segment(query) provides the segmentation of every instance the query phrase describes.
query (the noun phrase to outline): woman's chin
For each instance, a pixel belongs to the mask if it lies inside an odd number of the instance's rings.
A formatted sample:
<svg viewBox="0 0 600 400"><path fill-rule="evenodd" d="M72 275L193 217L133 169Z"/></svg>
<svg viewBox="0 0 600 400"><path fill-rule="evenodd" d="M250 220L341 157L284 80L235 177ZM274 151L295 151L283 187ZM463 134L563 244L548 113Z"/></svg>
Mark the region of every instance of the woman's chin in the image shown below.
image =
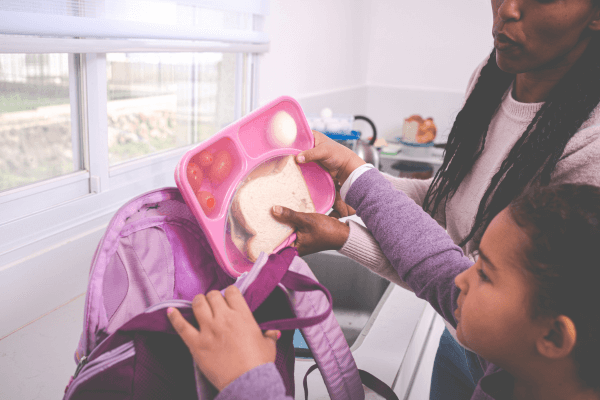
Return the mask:
<svg viewBox="0 0 600 400"><path fill-rule="evenodd" d="M518 62L514 60L506 55L502 55L497 53L496 56L496 62L500 70L507 73L512 74L516 74L522 72L523 66Z"/></svg>

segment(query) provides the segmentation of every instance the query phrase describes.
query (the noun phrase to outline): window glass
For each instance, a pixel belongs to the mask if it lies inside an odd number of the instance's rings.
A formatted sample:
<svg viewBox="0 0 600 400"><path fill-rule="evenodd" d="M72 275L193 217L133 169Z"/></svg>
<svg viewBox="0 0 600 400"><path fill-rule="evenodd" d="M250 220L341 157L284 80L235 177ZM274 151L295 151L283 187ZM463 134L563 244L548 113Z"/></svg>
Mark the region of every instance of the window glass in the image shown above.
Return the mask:
<svg viewBox="0 0 600 400"><path fill-rule="evenodd" d="M67 54L0 54L0 191L66 174L78 169L79 162L74 162L73 145L71 129L71 114L69 84L69 58ZM77 159L80 151L75 149Z"/></svg>
<svg viewBox="0 0 600 400"><path fill-rule="evenodd" d="M184 146L204 140L235 120L236 53L111 53L107 56L109 165L113 165L136 158L165 150Z"/></svg>

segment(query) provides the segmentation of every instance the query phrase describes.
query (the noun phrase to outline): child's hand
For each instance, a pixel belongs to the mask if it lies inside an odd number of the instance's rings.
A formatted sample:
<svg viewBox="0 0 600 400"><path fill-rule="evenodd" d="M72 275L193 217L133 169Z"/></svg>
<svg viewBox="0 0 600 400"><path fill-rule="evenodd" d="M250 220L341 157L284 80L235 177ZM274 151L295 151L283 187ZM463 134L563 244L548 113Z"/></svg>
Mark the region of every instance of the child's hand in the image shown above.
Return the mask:
<svg viewBox="0 0 600 400"><path fill-rule="evenodd" d="M195 297L192 304L194 314L200 327L199 331L186 321L177 309L171 308L167 310L168 316L174 328L188 347L195 361L202 372L213 385L220 391L240 376L258 366L267 363L275 361L276 353L276 341L281 332L272 330L263 334L238 288L232 285L225 290L225 297L217 290L209 292L205 297L202 293Z"/></svg>
<svg viewBox="0 0 600 400"><path fill-rule="evenodd" d="M336 218L341 218L356 214L356 210L351 207L344 202L341 197L339 190L336 190L336 195L334 203L332 207L333 211L328 216Z"/></svg>
<svg viewBox="0 0 600 400"><path fill-rule="evenodd" d="M318 131L312 131L315 138L315 148L300 152L296 157L297 163L312 162L318 162L329 172L334 180L341 186L352 172L361 165L365 163L358 155L348 148L334 141Z"/></svg>
<svg viewBox="0 0 600 400"><path fill-rule="evenodd" d="M297 236L295 244L300 256L314 253L325 250L339 250L345 243L349 235L349 227L335 218L316 213L308 213L296 212L290 209L279 206L274 206L272 212L275 219L294 228Z"/></svg>

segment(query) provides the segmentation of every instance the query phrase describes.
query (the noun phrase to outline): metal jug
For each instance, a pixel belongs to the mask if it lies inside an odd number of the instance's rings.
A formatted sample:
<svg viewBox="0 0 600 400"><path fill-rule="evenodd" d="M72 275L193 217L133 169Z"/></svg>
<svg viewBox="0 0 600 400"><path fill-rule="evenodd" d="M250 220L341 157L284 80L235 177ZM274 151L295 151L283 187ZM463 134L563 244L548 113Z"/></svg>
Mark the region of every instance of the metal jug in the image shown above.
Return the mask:
<svg viewBox="0 0 600 400"><path fill-rule="evenodd" d="M373 164L378 170L380 166L379 161L379 153L377 149L373 145L375 142L377 135L375 125L368 117L358 115L354 116L354 120L364 120L371 126L373 133L371 140L367 142L360 139L357 142L354 150L356 154L366 162L371 164Z"/></svg>

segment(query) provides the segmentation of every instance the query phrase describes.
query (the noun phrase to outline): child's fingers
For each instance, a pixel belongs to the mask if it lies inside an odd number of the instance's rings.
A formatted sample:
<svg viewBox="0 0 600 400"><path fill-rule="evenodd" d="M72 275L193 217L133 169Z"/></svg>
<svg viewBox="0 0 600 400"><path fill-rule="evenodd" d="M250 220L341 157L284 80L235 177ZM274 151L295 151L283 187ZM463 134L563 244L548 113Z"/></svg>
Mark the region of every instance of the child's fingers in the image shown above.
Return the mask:
<svg viewBox="0 0 600 400"><path fill-rule="evenodd" d="M336 191L336 194L333 206L333 209L339 213L340 217L347 217L348 215L348 209L345 202L342 200L341 195L339 191Z"/></svg>
<svg viewBox="0 0 600 400"><path fill-rule="evenodd" d="M264 332L264 336L269 338L276 342L281 336L281 331L277 330L268 330Z"/></svg>
<svg viewBox="0 0 600 400"><path fill-rule="evenodd" d="M192 308L201 330L202 322L205 321L209 321L213 319L213 314L210 306L207 301L206 296L202 294L197 294L194 298L192 302Z"/></svg>
<svg viewBox="0 0 600 400"><path fill-rule="evenodd" d="M212 290L206 295L206 299L212 311L212 313L215 318L223 313L228 311L229 308L223 296L220 291L216 290Z"/></svg>
<svg viewBox="0 0 600 400"><path fill-rule="evenodd" d="M318 146L322 143L328 140L330 140L326 135L318 131L313 130L312 132L315 139L315 145L314 147Z"/></svg>
<svg viewBox="0 0 600 400"><path fill-rule="evenodd" d="M167 308L167 315L172 325L175 330L183 340L186 345L191 348L193 345L199 332L189 323L185 319L181 314L178 309L171 307Z"/></svg>
<svg viewBox="0 0 600 400"><path fill-rule="evenodd" d="M300 153L296 157L297 162L300 163L316 162L323 161L331 157L331 149L328 149L328 146L318 146Z"/></svg>
<svg viewBox="0 0 600 400"><path fill-rule="evenodd" d="M246 301L241 293L235 285L231 285L225 289L224 297L226 301L230 308L239 311L243 311L251 314L251 310L250 310Z"/></svg>
<svg viewBox="0 0 600 400"><path fill-rule="evenodd" d="M328 215L328 216L333 218L338 219L342 218L342 216L338 211L334 209Z"/></svg>

